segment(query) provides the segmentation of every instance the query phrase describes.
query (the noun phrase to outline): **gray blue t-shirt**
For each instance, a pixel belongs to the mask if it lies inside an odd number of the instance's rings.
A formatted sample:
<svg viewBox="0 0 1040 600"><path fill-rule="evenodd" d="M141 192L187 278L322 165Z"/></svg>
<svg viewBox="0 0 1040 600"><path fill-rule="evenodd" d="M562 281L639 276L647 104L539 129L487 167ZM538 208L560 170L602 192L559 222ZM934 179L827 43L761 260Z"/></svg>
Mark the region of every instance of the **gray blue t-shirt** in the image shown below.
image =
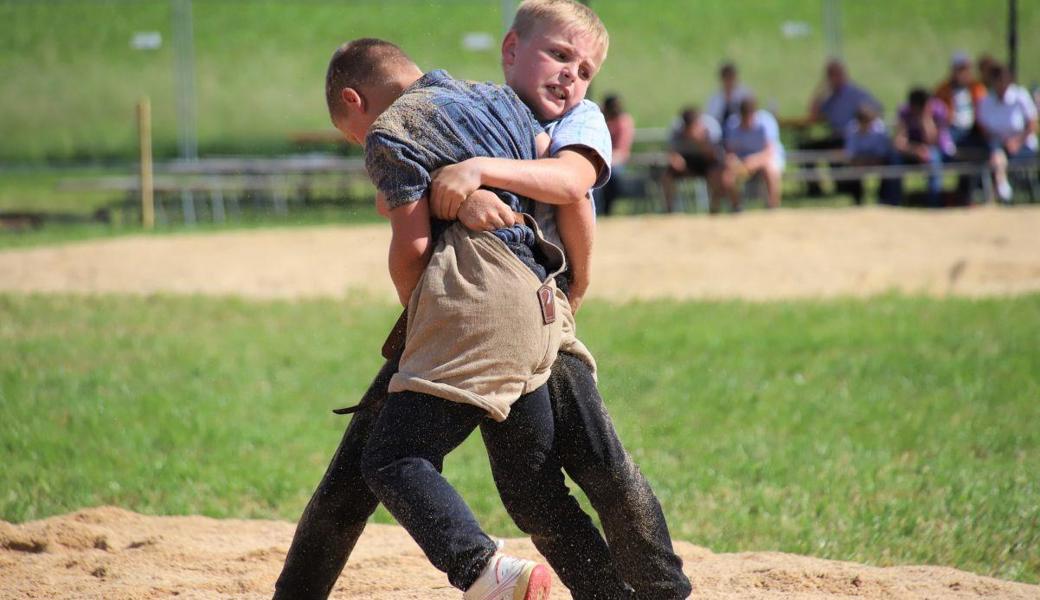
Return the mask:
<svg viewBox="0 0 1040 600"><path fill-rule="evenodd" d="M527 107L509 87L492 84L456 80L441 69L426 74L406 89L400 97L377 118L370 128L365 141L365 166L371 180L384 195L390 209L419 200L426 194L431 182L431 173L439 168L478 156L517 159L536 159L535 137L544 130ZM492 232L523 260L531 254L522 248L534 246L534 232L524 224ZM515 194L502 190L492 190L516 212L523 209L525 202ZM450 223L434 219L431 224L432 235L436 238Z"/></svg>
<svg viewBox="0 0 1040 600"><path fill-rule="evenodd" d="M600 159L604 167L600 172L593 187L598 188L607 182L611 174L612 148L610 133L600 108L592 101L585 99L558 119L542 123L551 138L549 154L554 155L567 147L584 147L593 151ZM562 243L556 223L554 205L531 201L525 210L534 217L545 239L562 247Z"/></svg>
<svg viewBox="0 0 1040 600"><path fill-rule="evenodd" d="M820 104L819 111L830 128L833 136L843 136L846 132L846 127L855 117L857 111L861 105L866 104L870 106L878 113L882 113L882 105L868 92L853 83L849 82L833 92Z"/></svg>
<svg viewBox="0 0 1040 600"><path fill-rule="evenodd" d="M865 130L861 131L858 121L854 120L847 126L845 136L845 152L853 159L869 158L883 160L887 160L892 150L891 141L887 133L886 127L882 119L876 117Z"/></svg>
<svg viewBox="0 0 1040 600"><path fill-rule="evenodd" d="M371 126L365 141L365 163L367 172L375 185L385 195L390 209L418 200L427 193L431 180L431 173L441 167L478 156L517 159L532 159L536 157L535 137L544 130L531 112L509 87L499 85L456 80L441 69L424 75L404 92ZM521 208L520 199L514 194L496 191L515 211Z"/></svg>
<svg viewBox="0 0 1040 600"><path fill-rule="evenodd" d="M759 109L752 117L749 127L744 128L741 123L740 114L732 115L727 122L724 136L726 150L742 158L764 150L768 144L773 143L775 150L775 160L778 168L783 169L785 165L785 152L780 140L778 123L773 115L764 109Z"/></svg>

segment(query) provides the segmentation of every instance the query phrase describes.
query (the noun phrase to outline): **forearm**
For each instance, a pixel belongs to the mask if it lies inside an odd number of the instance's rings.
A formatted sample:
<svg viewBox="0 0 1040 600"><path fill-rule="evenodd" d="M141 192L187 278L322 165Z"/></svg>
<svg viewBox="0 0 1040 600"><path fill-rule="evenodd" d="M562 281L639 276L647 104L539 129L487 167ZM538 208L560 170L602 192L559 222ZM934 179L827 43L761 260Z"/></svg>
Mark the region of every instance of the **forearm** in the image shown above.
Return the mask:
<svg viewBox="0 0 1040 600"><path fill-rule="evenodd" d="M924 142L929 145L934 145L938 143L938 129L933 120L929 119L925 119L923 123Z"/></svg>
<svg viewBox="0 0 1040 600"><path fill-rule="evenodd" d="M613 165L620 165L624 164L628 161L631 151L631 147L634 141L635 131L634 123L630 116L626 115L620 128L618 138L614 141L613 156Z"/></svg>
<svg viewBox="0 0 1040 600"><path fill-rule="evenodd" d="M765 163L773 162L775 155L775 147L772 143L768 143L765 148L745 158L745 162Z"/></svg>
<svg viewBox="0 0 1040 600"><path fill-rule="evenodd" d="M595 233L595 216L592 202L586 201L576 204L556 207L556 219L559 232L567 257L572 279L572 286L583 293L589 284L591 277L591 258Z"/></svg>
<svg viewBox="0 0 1040 600"><path fill-rule="evenodd" d="M390 217L390 210L388 205L386 199L385 195L381 192L377 191L375 203L376 210L379 215L387 219L391 218Z"/></svg>
<svg viewBox="0 0 1040 600"><path fill-rule="evenodd" d="M423 198L417 201L394 208L389 211L392 231L388 260L389 273L402 305L406 306L425 269L431 250L431 237L427 199Z"/></svg>
<svg viewBox="0 0 1040 600"><path fill-rule="evenodd" d="M515 160L483 157L472 159L480 173L481 186L503 189L544 203L558 205L576 204L585 199L588 191L595 183L598 172L593 160L575 151L563 150L556 157L533 160Z"/></svg>
<svg viewBox="0 0 1040 600"><path fill-rule="evenodd" d="M394 236L391 241L388 262L389 273L401 304L406 307L426 267L429 256L429 244L427 239L425 244L420 243L416 240L407 240Z"/></svg>
<svg viewBox="0 0 1040 600"><path fill-rule="evenodd" d="M1032 120L1027 123L1025 129L1016 137L1019 139L1020 143L1024 145L1029 137L1036 134L1038 129L1038 121Z"/></svg>

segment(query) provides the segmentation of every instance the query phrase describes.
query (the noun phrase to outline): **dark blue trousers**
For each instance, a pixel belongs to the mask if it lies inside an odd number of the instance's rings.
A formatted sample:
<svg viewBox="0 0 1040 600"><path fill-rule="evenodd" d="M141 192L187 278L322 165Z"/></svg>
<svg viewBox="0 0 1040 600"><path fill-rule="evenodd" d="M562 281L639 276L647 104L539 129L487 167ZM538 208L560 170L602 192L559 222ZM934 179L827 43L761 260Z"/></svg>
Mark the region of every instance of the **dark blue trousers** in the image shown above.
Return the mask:
<svg viewBox="0 0 1040 600"><path fill-rule="evenodd" d="M547 558L576 600L632 597L618 581L619 577L636 589L638 599L680 600L690 594L690 583L681 570L682 562L673 552L669 533L657 497L618 439L587 366L575 357L561 352L548 383L554 418L554 446L564 469L585 492L598 513L609 543L610 561L603 568L602 541L588 542L588 532L578 517L570 525L548 521L541 512L543 499L522 493L524 482L510 477L509 462L491 461L507 512ZM326 600L378 502L361 475L361 455L385 403L389 379L397 370L396 359L386 362L362 400L362 409L354 415L322 479L302 515L277 584L274 599ZM589 564L576 566L567 556L592 559ZM486 419L485 429L500 425ZM515 409L506 425L519 414ZM442 465L430 463L438 471Z"/></svg>

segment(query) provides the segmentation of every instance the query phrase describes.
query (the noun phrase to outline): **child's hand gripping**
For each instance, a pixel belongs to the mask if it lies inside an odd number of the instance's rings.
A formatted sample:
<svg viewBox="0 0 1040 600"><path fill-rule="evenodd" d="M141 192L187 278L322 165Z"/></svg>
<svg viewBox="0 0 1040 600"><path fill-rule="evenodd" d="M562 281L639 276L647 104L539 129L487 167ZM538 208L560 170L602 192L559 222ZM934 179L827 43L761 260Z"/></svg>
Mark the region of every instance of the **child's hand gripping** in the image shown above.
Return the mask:
<svg viewBox="0 0 1040 600"><path fill-rule="evenodd" d="M481 173L475 168L474 162L471 160L444 167L434 172L430 189L431 211L436 218L444 220L458 220L467 228L474 231L488 231L508 227L523 221L495 193L480 188Z"/></svg>
<svg viewBox="0 0 1040 600"><path fill-rule="evenodd" d="M432 213L436 218L444 220L457 220L460 208L469 196L481 187L481 174L471 159L459 163L443 167L434 172L430 188L430 197Z"/></svg>

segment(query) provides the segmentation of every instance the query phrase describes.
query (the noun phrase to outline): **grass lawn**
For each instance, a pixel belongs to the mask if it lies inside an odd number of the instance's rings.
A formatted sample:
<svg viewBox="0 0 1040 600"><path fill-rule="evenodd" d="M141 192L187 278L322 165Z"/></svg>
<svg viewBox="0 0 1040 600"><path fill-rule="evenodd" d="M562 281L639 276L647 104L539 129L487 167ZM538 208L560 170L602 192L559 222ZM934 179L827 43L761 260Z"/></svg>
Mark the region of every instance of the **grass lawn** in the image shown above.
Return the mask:
<svg viewBox="0 0 1040 600"><path fill-rule="evenodd" d="M1040 582L1040 376L1040 295L1009 299L937 300L892 296L869 300L759 304L727 302L608 304L591 302L581 316L583 337L600 359L602 389L619 431L659 494L675 537L722 551L779 550L880 564L937 563L1028 582ZM381 362L376 351L397 310L362 299L289 303L204 298L0 296L0 519L19 522L101 503L151 513L296 519L348 422L328 409L354 403ZM448 460L446 472L492 532L516 535L493 491L479 438L472 438Z"/></svg>
<svg viewBox="0 0 1040 600"><path fill-rule="evenodd" d="M305 2L193 0L198 136L203 153L258 153L291 151L290 132L329 128L322 92L324 72L331 49L344 40L367 35L399 41L424 69L443 67L462 78L501 80L497 48L503 28L501 2L484 0L309 0ZM58 2L0 0L0 145L0 161L73 160L94 157L134 158L134 105L143 94L152 98L157 156L176 153L176 115L171 1L65 0ZM819 78L827 51L821 0L745 0L740 2L651 0L591 0L611 33L610 57L593 85L596 99L609 90L621 92L640 127L663 126L670 122L683 104L704 103L715 88L718 63L727 58L738 61L744 81L758 93L762 104L788 116L802 113ZM956 49L1006 56L1006 3L998 0L874 0L870 2L841 2L842 47L854 78L875 92L892 114L913 84L932 86L946 74L949 55ZM1040 1L1019 1L1020 80L1028 86L1040 79L1040 35ZM129 42L136 32L159 31L164 44L156 51L132 51ZM462 50L462 37L470 31L492 34L492 49L476 52ZM809 29L804 37L786 38L781 31L788 22L804 23Z"/></svg>

